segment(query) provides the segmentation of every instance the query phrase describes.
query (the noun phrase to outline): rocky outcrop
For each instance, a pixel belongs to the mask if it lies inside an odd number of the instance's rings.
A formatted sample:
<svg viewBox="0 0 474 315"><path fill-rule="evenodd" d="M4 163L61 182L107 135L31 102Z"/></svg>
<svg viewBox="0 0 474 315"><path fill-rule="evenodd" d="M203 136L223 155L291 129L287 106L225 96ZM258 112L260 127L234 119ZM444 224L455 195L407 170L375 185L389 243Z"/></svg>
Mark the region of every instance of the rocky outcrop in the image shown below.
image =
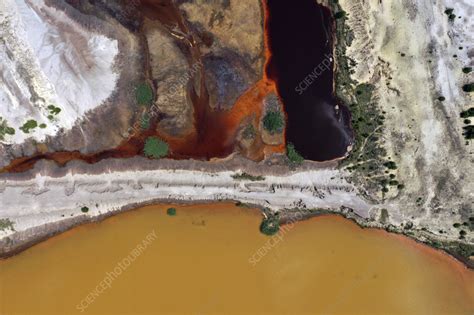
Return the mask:
<svg viewBox="0 0 474 315"><path fill-rule="evenodd" d="M190 25L192 30L196 35L200 49L205 70L205 76L206 86L209 93L209 104L211 108L222 109L230 109L239 96L262 77L265 58L264 54L263 11L260 1L247 0L211 1L198 0L196 1L182 1L179 7L184 13L186 19Z"/></svg>

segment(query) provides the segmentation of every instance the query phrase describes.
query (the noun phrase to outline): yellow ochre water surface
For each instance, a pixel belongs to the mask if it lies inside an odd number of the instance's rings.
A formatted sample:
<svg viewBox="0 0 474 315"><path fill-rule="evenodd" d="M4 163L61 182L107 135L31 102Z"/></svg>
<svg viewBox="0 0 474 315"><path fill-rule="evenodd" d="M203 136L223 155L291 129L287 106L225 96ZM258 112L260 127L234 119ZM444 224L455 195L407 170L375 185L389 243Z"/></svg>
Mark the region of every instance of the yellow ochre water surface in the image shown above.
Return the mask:
<svg viewBox="0 0 474 315"><path fill-rule="evenodd" d="M361 229L352 222L336 216L321 216L288 226L278 237L269 238L258 231L262 215L256 210L235 207L232 203L207 205L177 206L176 216L167 215L167 206L150 206L110 218L101 223L85 225L39 244L16 256L0 262L0 314L274 314L474 314L474 273L449 256L405 238L377 230Z"/></svg>

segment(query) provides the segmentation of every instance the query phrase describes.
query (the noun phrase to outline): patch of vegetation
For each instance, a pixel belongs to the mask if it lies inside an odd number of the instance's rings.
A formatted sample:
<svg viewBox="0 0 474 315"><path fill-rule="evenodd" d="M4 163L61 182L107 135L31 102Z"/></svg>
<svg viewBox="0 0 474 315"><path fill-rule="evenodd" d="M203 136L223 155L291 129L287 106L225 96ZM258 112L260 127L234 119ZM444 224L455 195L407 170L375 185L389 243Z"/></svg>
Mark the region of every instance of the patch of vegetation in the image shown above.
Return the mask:
<svg viewBox="0 0 474 315"><path fill-rule="evenodd" d="M444 96L440 96L439 95L438 100L442 102L445 101L445 97Z"/></svg>
<svg viewBox="0 0 474 315"><path fill-rule="evenodd" d="M462 72L466 74L470 73L471 71L472 73L472 67L464 67L463 69L462 67Z"/></svg>
<svg viewBox="0 0 474 315"><path fill-rule="evenodd" d="M39 128L44 129L48 126L44 123L41 123L39 126Z"/></svg>
<svg viewBox="0 0 474 315"><path fill-rule="evenodd" d="M22 125L19 129L23 131L24 133L28 134L29 132L39 126L35 120L29 120Z"/></svg>
<svg viewBox="0 0 474 315"><path fill-rule="evenodd" d="M267 130L270 134L280 133L283 131L285 122L284 123L284 118L281 112L277 111L268 111L265 115L263 119L263 125L266 131Z"/></svg>
<svg viewBox="0 0 474 315"><path fill-rule="evenodd" d="M10 231L15 231L13 226L14 224L10 219L6 218L7 219L0 219L0 231L4 231L8 229L12 230Z"/></svg>
<svg viewBox="0 0 474 315"><path fill-rule="evenodd" d="M464 136L466 140L470 140L474 139L474 125L463 126L463 131L462 135Z"/></svg>
<svg viewBox="0 0 474 315"><path fill-rule="evenodd" d="M388 161L383 164L386 168L393 170L397 169L397 166L395 162L391 161Z"/></svg>
<svg viewBox="0 0 474 315"><path fill-rule="evenodd" d="M342 11L337 12L334 14L334 18L336 19L340 19L346 17L346 12L342 10Z"/></svg>
<svg viewBox="0 0 474 315"><path fill-rule="evenodd" d="M49 112L49 115L55 117L53 116L57 116L61 111L61 108L57 107L56 106L51 104L50 106L49 104L47 108Z"/></svg>
<svg viewBox="0 0 474 315"><path fill-rule="evenodd" d="M172 216L176 216L177 212L176 208L168 208L167 211L167 215Z"/></svg>
<svg viewBox="0 0 474 315"><path fill-rule="evenodd" d="M474 91L474 83L471 83L463 85L462 89L464 92L468 92L469 93Z"/></svg>
<svg viewBox="0 0 474 315"><path fill-rule="evenodd" d="M11 127L9 127L7 121L0 117L0 141L4 140L6 135L14 135L15 133L15 129Z"/></svg>
<svg viewBox="0 0 474 315"><path fill-rule="evenodd" d="M304 158L297 152L293 144L292 143L288 143L287 146L287 157L290 163L290 165L296 166L301 164L304 162Z"/></svg>
<svg viewBox="0 0 474 315"><path fill-rule="evenodd" d="M254 124L248 124L245 128L242 135L244 139L249 140L254 139L256 136L256 131L254 126L252 125Z"/></svg>
<svg viewBox="0 0 474 315"><path fill-rule="evenodd" d="M461 118L466 118L473 117L474 115L474 107L472 107L467 110L461 112L460 115Z"/></svg>
<svg viewBox="0 0 474 315"><path fill-rule="evenodd" d="M280 220L278 215L269 215L269 216L263 219L261 224L260 227L260 231L264 234L269 236L274 235L279 232L280 224Z"/></svg>
<svg viewBox="0 0 474 315"><path fill-rule="evenodd" d="M162 158L168 155L169 151L169 147L167 143L160 139L156 137L150 137L146 139L144 147L144 153L146 157L158 159Z"/></svg>
<svg viewBox="0 0 474 315"><path fill-rule="evenodd" d="M250 174L243 172L241 173L235 174L231 176L233 179L238 180L244 180L257 181L261 181L265 180L265 177L263 176L254 176Z"/></svg>
<svg viewBox="0 0 474 315"><path fill-rule="evenodd" d="M147 83L140 83L136 88L135 94L136 96L136 100L139 105L142 105L147 106L151 104L153 100L153 91L149 84Z"/></svg>
<svg viewBox="0 0 474 315"><path fill-rule="evenodd" d="M89 209L87 206L83 206L82 208L81 206L81 212L86 213L90 210Z"/></svg>
<svg viewBox="0 0 474 315"><path fill-rule="evenodd" d="M453 14L454 10L453 8L446 8L446 10L444 12L445 14L449 16L449 15Z"/></svg>

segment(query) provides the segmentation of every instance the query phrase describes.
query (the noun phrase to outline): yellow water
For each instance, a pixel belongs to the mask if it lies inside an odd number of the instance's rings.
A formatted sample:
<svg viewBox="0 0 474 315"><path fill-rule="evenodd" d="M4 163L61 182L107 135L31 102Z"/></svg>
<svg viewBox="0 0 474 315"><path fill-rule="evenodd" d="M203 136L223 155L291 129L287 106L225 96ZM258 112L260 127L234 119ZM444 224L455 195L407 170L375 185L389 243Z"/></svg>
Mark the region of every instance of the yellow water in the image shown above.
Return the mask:
<svg viewBox="0 0 474 315"><path fill-rule="evenodd" d="M258 233L261 216L256 210L237 208L231 205L217 204L183 207L178 207L177 217L166 216L166 206L147 207L111 218L101 223L82 226L31 248L17 256L0 262L0 314L82 314L112 314L470 314L474 314L474 274L448 256L400 237L376 230L362 230L350 221L334 216L324 216L297 223L268 245L264 246L270 238ZM130 265L116 265L128 256ZM104 282L107 277L110 282L110 288Z"/></svg>

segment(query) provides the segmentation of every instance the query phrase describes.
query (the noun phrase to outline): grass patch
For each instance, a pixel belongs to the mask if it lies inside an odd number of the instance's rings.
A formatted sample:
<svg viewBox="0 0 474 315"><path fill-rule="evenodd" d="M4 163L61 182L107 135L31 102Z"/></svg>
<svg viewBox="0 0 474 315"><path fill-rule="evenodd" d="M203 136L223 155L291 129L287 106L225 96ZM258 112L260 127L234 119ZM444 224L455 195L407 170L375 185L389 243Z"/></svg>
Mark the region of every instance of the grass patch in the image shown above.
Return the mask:
<svg viewBox="0 0 474 315"><path fill-rule="evenodd" d="M284 118L280 111L268 111L265 115L263 119L263 123L264 129L268 131L269 133L273 134L282 132L284 127Z"/></svg>
<svg viewBox="0 0 474 315"><path fill-rule="evenodd" d="M257 181L261 181L265 180L265 177L263 176L254 176L250 174L243 172L242 173L238 173L231 176L233 179L238 180L244 180Z"/></svg>
<svg viewBox="0 0 474 315"><path fill-rule="evenodd" d="M149 84L147 83L140 83L136 88L135 94L137 103L141 105L147 106L151 104L153 100L153 91Z"/></svg>
<svg viewBox="0 0 474 315"><path fill-rule="evenodd" d="M146 139L144 147L144 153L146 157L157 159L162 158L168 155L169 151L169 147L167 143L160 139L156 137L150 137Z"/></svg>

